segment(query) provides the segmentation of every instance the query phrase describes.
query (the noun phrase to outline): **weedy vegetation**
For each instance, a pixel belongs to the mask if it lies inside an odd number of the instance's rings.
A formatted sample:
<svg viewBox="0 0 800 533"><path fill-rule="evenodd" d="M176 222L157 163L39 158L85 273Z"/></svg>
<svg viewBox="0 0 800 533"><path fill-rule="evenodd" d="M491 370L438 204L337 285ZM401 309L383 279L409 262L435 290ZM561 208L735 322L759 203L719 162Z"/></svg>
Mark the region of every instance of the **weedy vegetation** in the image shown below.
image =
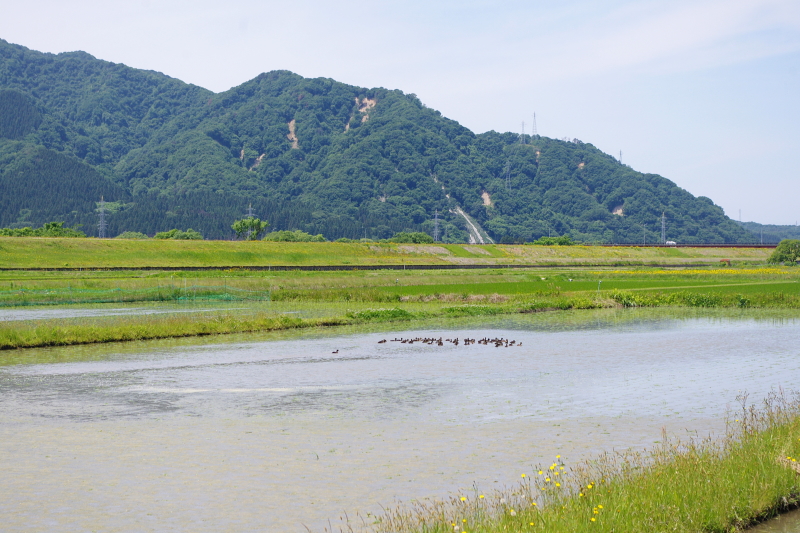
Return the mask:
<svg viewBox="0 0 800 533"><path fill-rule="evenodd" d="M359 516L327 531L375 531L381 533L475 533L524 532L573 533L577 532L654 533L681 531L687 533L736 532L798 504L800 496L800 399L796 396L788 397L782 392L772 392L760 406L748 404L746 395L739 396L740 410L730 413L725 434L720 437L682 441L664 436L659 446L650 450L610 453L570 466L557 454L551 463L520 474L520 482L508 489L483 494L476 486L472 492L455 494L444 500L419 500L399 504L378 515Z"/></svg>

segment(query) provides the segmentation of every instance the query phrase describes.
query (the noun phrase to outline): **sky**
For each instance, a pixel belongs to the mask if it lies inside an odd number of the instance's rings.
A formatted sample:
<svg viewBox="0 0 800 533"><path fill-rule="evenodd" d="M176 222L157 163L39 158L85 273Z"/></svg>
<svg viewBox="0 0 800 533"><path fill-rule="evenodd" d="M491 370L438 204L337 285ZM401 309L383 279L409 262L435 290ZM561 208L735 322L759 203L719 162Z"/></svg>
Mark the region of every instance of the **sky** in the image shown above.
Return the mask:
<svg viewBox="0 0 800 533"><path fill-rule="evenodd" d="M640 0L596 1L574 0L482 0L324 1L88 0L0 0L0 39L50 53L81 50L105 60L159 72L219 93L270 70L290 70L306 77L325 77L364 87L383 87L416 94L423 103L476 132L498 130L531 133L534 112L539 135L583 140L616 157L637 170L662 175L693 194L711 197L731 218L770 224L795 224L800 218L800 4L797 0Z"/></svg>

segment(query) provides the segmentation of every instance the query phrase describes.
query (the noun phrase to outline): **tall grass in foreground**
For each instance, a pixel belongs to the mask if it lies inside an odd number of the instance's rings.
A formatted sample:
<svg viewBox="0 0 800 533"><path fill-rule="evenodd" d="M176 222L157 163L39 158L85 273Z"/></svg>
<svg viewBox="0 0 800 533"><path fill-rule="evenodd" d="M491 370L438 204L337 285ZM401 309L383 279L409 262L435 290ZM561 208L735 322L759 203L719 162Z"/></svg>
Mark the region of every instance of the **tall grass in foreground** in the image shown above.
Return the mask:
<svg viewBox="0 0 800 533"><path fill-rule="evenodd" d="M746 405L746 397L742 399L742 411L733 414L725 435L719 439L682 442L665 438L660 446L650 451L607 454L574 466L565 465L557 455L552 463L532 472L522 473L521 482L513 489L492 494L471 493L454 495L447 501L418 501L386 511L384 515L363 520L358 525L346 522L339 531L371 530L385 533L536 532L734 532L797 504L800 493L800 476L796 456L800 456L800 401L774 393L768 397L760 408Z"/></svg>

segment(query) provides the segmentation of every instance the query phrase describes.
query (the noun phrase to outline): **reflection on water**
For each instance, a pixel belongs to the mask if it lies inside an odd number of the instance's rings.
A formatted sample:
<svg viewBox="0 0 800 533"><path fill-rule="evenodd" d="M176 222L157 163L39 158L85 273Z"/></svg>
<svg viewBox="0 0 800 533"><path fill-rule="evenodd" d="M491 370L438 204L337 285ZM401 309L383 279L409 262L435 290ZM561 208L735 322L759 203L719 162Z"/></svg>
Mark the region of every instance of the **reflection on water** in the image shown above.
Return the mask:
<svg viewBox="0 0 800 533"><path fill-rule="evenodd" d="M800 321L784 314L764 320L756 313L732 316L718 313L679 320L659 312L602 311L462 321L403 330L387 328L337 334L314 332L230 336L211 339L36 351L25 364L0 367L0 470L0 517L9 531L112 529L305 531L303 524L320 530L323 520L345 511L374 511L398 498L435 496L477 484L486 489L516 480L522 472L560 452L569 462L611 448L653 444L663 426L682 436L720 430L726 410L741 390L758 399L774 387L793 388L800 377ZM522 342L523 346L401 344L390 340L398 336L503 337Z"/></svg>

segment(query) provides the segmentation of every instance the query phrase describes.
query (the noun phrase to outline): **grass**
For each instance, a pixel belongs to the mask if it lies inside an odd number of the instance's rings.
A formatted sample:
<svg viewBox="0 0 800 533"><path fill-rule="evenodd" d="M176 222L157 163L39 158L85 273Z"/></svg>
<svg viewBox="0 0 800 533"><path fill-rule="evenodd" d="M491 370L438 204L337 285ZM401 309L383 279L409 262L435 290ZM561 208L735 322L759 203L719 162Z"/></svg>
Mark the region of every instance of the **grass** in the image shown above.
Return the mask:
<svg viewBox="0 0 800 533"><path fill-rule="evenodd" d="M258 300L289 304L301 309L314 307L313 317L285 320L268 307L235 311L173 315L108 317L99 319L67 319L56 321L0 321L0 349L177 337L331 325L364 323L373 320L414 320L444 317L510 314L567 309L589 309L605 307L657 307L800 308L800 269L793 267L711 269L707 268L603 270L580 269L548 270L417 271L269 272L216 271L202 272L0 272L0 306L106 302L197 302L219 308L226 301ZM366 309L392 309L392 313L358 314Z"/></svg>
<svg viewBox="0 0 800 533"><path fill-rule="evenodd" d="M796 398L789 400L782 394L771 394L759 409L746 403L746 397L740 397L742 410L731 414L726 434L719 438L682 442L665 438L658 447L649 451L606 454L574 466L567 465L556 455L551 463L521 474L520 483L511 489L488 494L478 492L457 494L444 501L417 501L409 505L401 505L363 523L367 529L380 532L413 533L577 532L654 533L678 531L688 533L735 532L800 503L800 468L796 458L800 455L800 404ZM339 530L352 532L361 527L346 522Z"/></svg>
<svg viewBox="0 0 800 533"><path fill-rule="evenodd" d="M575 246L561 247L498 245L411 245L380 243L281 243L274 242L137 240L27 238L0 237L0 268L33 268L184 267L247 267L277 265L328 265L473 264L669 264L716 263L725 258L738 263L764 262L770 253L770 249L726 248L644 248Z"/></svg>
<svg viewBox="0 0 800 533"><path fill-rule="evenodd" d="M311 306L315 310L310 317L288 316L280 310L271 310L268 305L258 309L252 309L188 313L112 316L72 319L16 321L0 321L0 350L168 338L316 327L324 327L392 321L423 320L464 316L513 314L555 309L583 309L604 307L601 303L582 298L555 297L539 301L507 302L491 305L474 305L445 299L425 302L413 302L391 307L372 307L369 302L326 302L318 306L313 302L292 302L292 307L302 313Z"/></svg>

